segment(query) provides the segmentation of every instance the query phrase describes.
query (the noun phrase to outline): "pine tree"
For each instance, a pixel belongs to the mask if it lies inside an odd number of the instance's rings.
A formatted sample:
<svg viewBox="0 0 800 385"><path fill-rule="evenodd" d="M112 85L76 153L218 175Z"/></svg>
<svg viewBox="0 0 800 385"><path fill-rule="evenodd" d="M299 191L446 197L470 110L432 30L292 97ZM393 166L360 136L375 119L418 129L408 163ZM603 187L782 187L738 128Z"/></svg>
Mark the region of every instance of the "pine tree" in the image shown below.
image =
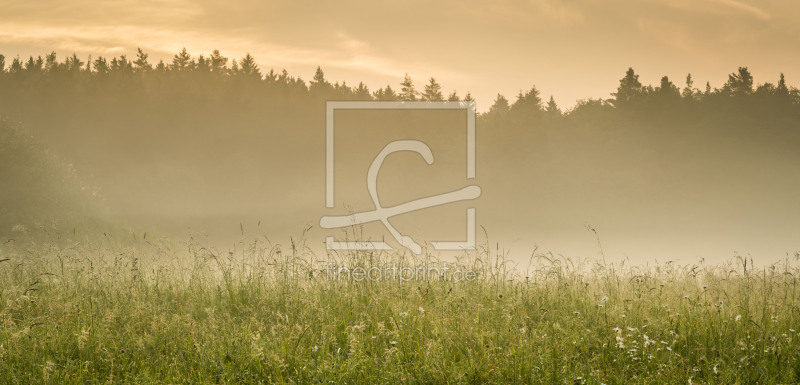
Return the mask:
<svg viewBox="0 0 800 385"><path fill-rule="evenodd" d="M639 75L635 74L633 68L629 68L626 72L625 77L620 80L620 84L616 92L611 94L615 98L612 102L616 107L620 107L628 105L643 94L643 87L639 79Z"/></svg>
<svg viewBox="0 0 800 385"><path fill-rule="evenodd" d="M23 65L21 60L18 55L17 57L16 57L12 60L12 64L9 69L9 73L19 73L23 71Z"/></svg>
<svg viewBox="0 0 800 385"><path fill-rule="evenodd" d="M422 95L422 100L427 101L444 101L443 95L441 91L441 87L435 79L436 78L430 77L429 84L425 86L424 91Z"/></svg>
<svg viewBox="0 0 800 385"><path fill-rule="evenodd" d="M749 71L747 67L739 67L738 72L730 74L728 80L722 89L723 93L734 96L743 96L753 94L753 88L754 80L752 75Z"/></svg>
<svg viewBox="0 0 800 385"><path fill-rule="evenodd" d="M387 85L385 89L380 89L376 91L374 95L376 100L383 101L398 101L399 97L396 92L392 89L390 85Z"/></svg>
<svg viewBox="0 0 800 385"><path fill-rule="evenodd" d="M261 73L255 61L254 57L247 53L244 58L240 59L239 64L240 68L238 72L241 75L261 79Z"/></svg>
<svg viewBox="0 0 800 385"><path fill-rule="evenodd" d="M43 69L43 64L44 62L41 56L39 56L35 60L31 55L25 65L25 70L29 72L41 72Z"/></svg>
<svg viewBox="0 0 800 385"><path fill-rule="evenodd" d="M174 71L182 71L189 70L191 66L192 58L191 60L191 55L187 52L186 48L183 48L182 51L175 55L173 58L171 69Z"/></svg>
<svg viewBox="0 0 800 385"><path fill-rule="evenodd" d="M783 73L780 74L780 79L778 84L776 92L780 95L783 96L787 96L789 95L789 91L785 81L785 78ZM2 66L0 66L1 70Z"/></svg>
<svg viewBox="0 0 800 385"><path fill-rule="evenodd" d="M693 85L694 83L691 74L687 74L685 86L682 92L682 96L684 99L691 100L694 96L694 92Z"/></svg>
<svg viewBox="0 0 800 385"><path fill-rule="evenodd" d="M660 83L660 87L656 88L656 92L662 100L672 100L680 98L680 92L678 87L673 83L669 80L668 76L662 76Z"/></svg>
<svg viewBox="0 0 800 385"><path fill-rule="evenodd" d="M159 60L159 62L155 68L155 70L160 72L164 72L168 70L168 66L165 64L163 60Z"/></svg>
<svg viewBox="0 0 800 385"><path fill-rule="evenodd" d="M493 104L490 108L488 113L501 116L504 115L510 111L510 105L508 100L502 94L498 94Z"/></svg>
<svg viewBox="0 0 800 385"><path fill-rule="evenodd" d="M210 62L211 71L215 73L222 74L226 72L226 66L228 59L220 54L219 50L214 50L209 58Z"/></svg>
<svg viewBox="0 0 800 385"><path fill-rule="evenodd" d="M353 93L356 100L373 100L372 96L368 88L363 82L359 82L358 86L355 89Z"/></svg>
<svg viewBox="0 0 800 385"><path fill-rule="evenodd" d="M46 54L45 62L45 66L44 68L46 72L54 72L58 70L59 66L59 64L56 57L56 52L54 51L47 55Z"/></svg>
<svg viewBox="0 0 800 385"><path fill-rule="evenodd" d="M511 107L511 111L518 119L525 120L530 119L538 115L543 111L542 106L542 100L539 92L534 85L530 90L524 93L520 91L515 102Z"/></svg>
<svg viewBox="0 0 800 385"><path fill-rule="evenodd" d="M418 92L414 88L413 82L407 72L402 83L401 82L401 87L400 98L405 101L413 101L417 100L417 96Z"/></svg>
<svg viewBox="0 0 800 385"><path fill-rule="evenodd" d="M122 55L118 58L112 58L111 65L111 70L116 72L123 73L128 73L133 72L133 66L132 62L127 59L126 55Z"/></svg>
<svg viewBox="0 0 800 385"><path fill-rule="evenodd" d="M135 65L138 72L146 72L152 70L152 65L148 61L148 56L141 48L137 48L137 59L132 63Z"/></svg>
<svg viewBox="0 0 800 385"><path fill-rule="evenodd" d="M110 70L108 63L104 57L100 56L94 61L94 69L97 74L102 75L108 74Z"/></svg>
<svg viewBox="0 0 800 385"><path fill-rule="evenodd" d="M552 94L545 108L545 110L548 116L553 116L560 117L562 113L561 112L556 103Z"/></svg>
<svg viewBox="0 0 800 385"><path fill-rule="evenodd" d="M0 73L3 73L5 70L5 59L4 55L0 54Z"/></svg>
<svg viewBox="0 0 800 385"><path fill-rule="evenodd" d="M467 102L474 102L474 98L472 96L470 92L467 92L467 93L464 98L464 101Z"/></svg>
<svg viewBox="0 0 800 385"><path fill-rule="evenodd" d="M211 66L210 64L211 60L204 57L201 53L198 57L197 62L197 70L202 73L207 73L211 71Z"/></svg>
<svg viewBox="0 0 800 385"><path fill-rule="evenodd" d="M458 96L456 91L454 89L449 95L447 99L449 101L455 102L460 101L460 98Z"/></svg>
<svg viewBox="0 0 800 385"><path fill-rule="evenodd" d="M74 54L66 59L63 66L65 70L69 72L74 73L80 72L82 67L84 63L79 59L76 53L72 53Z"/></svg>

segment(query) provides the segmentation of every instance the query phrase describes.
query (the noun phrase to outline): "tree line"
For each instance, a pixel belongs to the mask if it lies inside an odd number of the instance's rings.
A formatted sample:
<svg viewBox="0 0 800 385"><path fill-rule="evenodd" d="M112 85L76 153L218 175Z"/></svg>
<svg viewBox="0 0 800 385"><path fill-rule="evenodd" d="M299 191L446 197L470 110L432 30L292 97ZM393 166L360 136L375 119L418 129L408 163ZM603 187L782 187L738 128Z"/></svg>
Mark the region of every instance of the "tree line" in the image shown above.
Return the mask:
<svg viewBox="0 0 800 385"><path fill-rule="evenodd" d="M263 71L250 54L231 60L215 50L209 55L192 56L185 49L175 54L170 62L151 63L148 54L139 48L134 59L123 55L108 59L102 56L84 61L74 54L59 62L55 52L25 60L15 57L9 62L0 54L0 94L6 115L26 104L39 104L51 98L72 99L75 104L95 97L107 100L144 98L175 104L177 99L192 102L230 103L239 104L271 102L275 111L294 110L310 103L328 100L438 101L473 101L469 91L461 98L455 90L446 95L441 84L432 76L420 91L408 73L395 89L390 84L373 91L362 81L352 87L345 82L330 82L320 67L309 82L283 71ZM551 96L546 103L535 86L518 94L513 102L499 93L483 117L490 125L500 124L511 125L545 121L552 122L563 118L615 114L630 117L694 118L703 115L740 115L744 113L757 120L773 121L799 118L800 92L797 88L788 86L782 72L776 82L756 83L748 67L742 67L728 76L728 80L721 88L714 88L707 82L703 88L697 88L691 74L687 75L683 86L679 87L665 75L657 86L643 85L632 67L628 69L611 98L583 99L568 111L562 111Z"/></svg>

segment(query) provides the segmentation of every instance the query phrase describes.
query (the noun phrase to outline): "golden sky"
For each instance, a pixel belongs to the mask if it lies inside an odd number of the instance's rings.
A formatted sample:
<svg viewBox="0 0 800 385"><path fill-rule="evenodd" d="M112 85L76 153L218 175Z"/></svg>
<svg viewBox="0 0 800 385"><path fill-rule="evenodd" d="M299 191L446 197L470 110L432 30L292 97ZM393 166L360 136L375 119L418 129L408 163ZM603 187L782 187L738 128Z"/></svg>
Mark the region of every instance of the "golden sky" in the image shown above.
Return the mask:
<svg viewBox="0 0 800 385"><path fill-rule="evenodd" d="M691 72L699 89L708 81L718 88L738 66L749 66L758 83L777 81L780 72L785 72L790 85L800 85L800 2L785 0L510 0L488 1L469 0L409 1L385 0L363 1L246 0L214 1L162 0L109 0L105 1L67 0L0 0L0 51L5 57L43 55L55 49L61 58L74 52L83 58L126 54L132 58L139 46L151 55L151 61L168 58L185 46L192 55L207 54L215 48L234 59L248 52L255 56L262 69L286 69L308 81L319 64L329 79L353 83L363 80L372 90L390 83L395 89L407 71L420 89L431 75L437 78L446 91L471 92L478 100L478 110L485 110L498 92L512 99L521 90L536 85L545 98L552 94L562 106L571 107L577 99L609 96L628 67L633 66L645 84L655 84L665 74L682 87L686 74Z"/></svg>

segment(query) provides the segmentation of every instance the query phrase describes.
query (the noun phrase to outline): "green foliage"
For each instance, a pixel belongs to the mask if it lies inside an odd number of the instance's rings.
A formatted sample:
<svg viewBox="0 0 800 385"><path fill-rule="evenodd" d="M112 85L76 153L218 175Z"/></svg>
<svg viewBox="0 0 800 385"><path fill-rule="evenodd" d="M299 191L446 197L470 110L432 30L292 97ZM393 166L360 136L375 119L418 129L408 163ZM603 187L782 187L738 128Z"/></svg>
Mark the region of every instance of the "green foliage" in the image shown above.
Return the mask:
<svg viewBox="0 0 800 385"><path fill-rule="evenodd" d="M99 212L93 200L96 195L96 191L79 179L71 165L64 163L50 152L40 146L17 125L5 120L0 120L0 180L3 186L0 190L0 235L19 238L22 234L14 234L66 228L84 224L90 218L95 219Z"/></svg>
<svg viewBox="0 0 800 385"><path fill-rule="evenodd" d="M332 279L301 244L285 249L253 239L244 240L235 251L223 255L192 243L186 248L167 242L148 239L144 236L132 247L108 242L57 247L5 248L0 264L0 373L3 383L179 383L206 384L229 383L566 383L570 384L737 383L779 384L800 382L800 332L796 307L800 296L798 259L755 269L751 260L740 258L721 266L663 264L647 267L579 262L538 253L524 270L510 269L503 257L483 249L460 260L478 274L476 280L362 281ZM436 260L414 260L387 254L348 254L328 258L346 266L415 266Z"/></svg>

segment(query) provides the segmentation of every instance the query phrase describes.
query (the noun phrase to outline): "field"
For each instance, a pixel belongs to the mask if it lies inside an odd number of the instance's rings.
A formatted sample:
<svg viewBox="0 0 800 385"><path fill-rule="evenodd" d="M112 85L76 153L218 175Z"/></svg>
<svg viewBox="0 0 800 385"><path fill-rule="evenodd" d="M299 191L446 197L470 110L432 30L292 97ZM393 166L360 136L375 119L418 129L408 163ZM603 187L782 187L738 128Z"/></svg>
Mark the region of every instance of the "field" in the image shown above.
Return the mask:
<svg viewBox="0 0 800 385"><path fill-rule="evenodd" d="M348 268L442 266L435 258L413 259L403 255L362 253L331 255L324 261L310 253L302 241L280 247L255 237L244 238L234 250L221 252L190 242L180 244L164 240L148 240L140 235L133 241L41 242L7 242L0 252L0 384L130 383L214 384L221 383L389 383L704 384L800 383L800 287L800 255L766 267L753 267L750 258L738 257L723 266L664 264L641 267L577 260L536 252L527 266L512 266L501 252L485 247L450 263L475 273L472 280L436 275L409 281L402 276L377 280L331 275L331 265Z"/></svg>

